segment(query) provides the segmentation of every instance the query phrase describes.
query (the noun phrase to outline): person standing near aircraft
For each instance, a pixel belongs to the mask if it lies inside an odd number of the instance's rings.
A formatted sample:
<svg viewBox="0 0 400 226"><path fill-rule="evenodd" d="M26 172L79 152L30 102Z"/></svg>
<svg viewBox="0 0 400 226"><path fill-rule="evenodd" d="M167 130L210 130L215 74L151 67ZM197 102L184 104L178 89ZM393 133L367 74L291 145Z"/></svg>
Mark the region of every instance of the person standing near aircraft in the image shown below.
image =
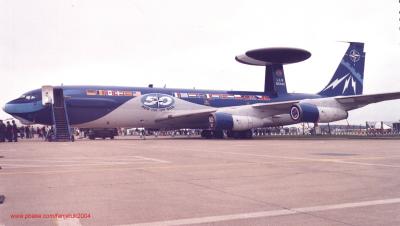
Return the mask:
<svg viewBox="0 0 400 226"><path fill-rule="evenodd" d="M6 126L6 137L8 142L12 142L12 127L9 121L7 121Z"/></svg>
<svg viewBox="0 0 400 226"><path fill-rule="evenodd" d="M30 131L29 127L27 126L26 126L23 128L25 132L26 139L30 139L31 138Z"/></svg>
<svg viewBox="0 0 400 226"><path fill-rule="evenodd" d="M46 139L47 134L46 133L46 129L44 125L41 129L42 137L44 139Z"/></svg>
<svg viewBox="0 0 400 226"><path fill-rule="evenodd" d="M24 139L25 134L24 131L24 126L22 126L18 128L18 131L21 139Z"/></svg>
<svg viewBox="0 0 400 226"><path fill-rule="evenodd" d="M35 134L35 130L33 126L30 127L30 132L31 138L32 138L36 137L34 136Z"/></svg>
<svg viewBox="0 0 400 226"><path fill-rule="evenodd" d="M6 128L6 127L2 120L0 120L0 142L5 142Z"/></svg>
<svg viewBox="0 0 400 226"><path fill-rule="evenodd" d="M18 128L15 122L15 120L12 120L12 139L14 142L18 142Z"/></svg>

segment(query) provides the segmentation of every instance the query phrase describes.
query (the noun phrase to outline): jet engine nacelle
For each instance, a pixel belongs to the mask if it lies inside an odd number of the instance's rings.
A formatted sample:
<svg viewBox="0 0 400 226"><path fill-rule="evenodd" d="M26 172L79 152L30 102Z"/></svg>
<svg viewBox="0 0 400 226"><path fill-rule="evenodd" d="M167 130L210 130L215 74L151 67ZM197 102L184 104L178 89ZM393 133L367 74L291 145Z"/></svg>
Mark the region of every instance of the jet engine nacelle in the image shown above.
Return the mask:
<svg viewBox="0 0 400 226"><path fill-rule="evenodd" d="M297 122L311 122L315 123L319 122L324 123L342 120L348 118L348 112L342 109L333 107L320 107L313 104L305 103L300 103L292 106L290 110L290 115L293 120Z"/></svg>
<svg viewBox="0 0 400 226"><path fill-rule="evenodd" d="M248 130L252 128L262 127L263 123L262 119L257 118L249 116L234 115L226 113L218 112L209 115L209 125L210 129L217 130L222 130L241 131Z"/></svg>

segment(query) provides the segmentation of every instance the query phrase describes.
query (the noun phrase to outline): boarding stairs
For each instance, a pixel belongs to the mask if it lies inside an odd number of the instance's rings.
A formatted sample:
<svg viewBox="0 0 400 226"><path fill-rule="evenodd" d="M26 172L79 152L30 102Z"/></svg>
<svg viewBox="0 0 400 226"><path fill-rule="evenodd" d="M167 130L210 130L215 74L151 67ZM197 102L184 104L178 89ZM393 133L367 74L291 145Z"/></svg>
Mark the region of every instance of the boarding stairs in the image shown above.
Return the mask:
<svg viewBox="0 0 400 226"><path fill-rule="evenodd" d="M73 139L71 135L71 132L69 122L63 91L64 90L60 88L56 88L53 90L54 98L54 102L52 105L52 111L54 130L54 134L53 141L58 141L62 142L69 141L73 141Z"/></svg>

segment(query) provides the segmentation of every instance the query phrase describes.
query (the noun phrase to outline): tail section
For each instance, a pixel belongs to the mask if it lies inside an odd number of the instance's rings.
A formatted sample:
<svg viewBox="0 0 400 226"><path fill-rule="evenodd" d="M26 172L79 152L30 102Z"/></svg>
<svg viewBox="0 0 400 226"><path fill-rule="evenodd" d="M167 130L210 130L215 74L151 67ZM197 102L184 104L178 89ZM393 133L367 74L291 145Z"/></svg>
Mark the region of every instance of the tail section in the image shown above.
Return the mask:
<svg viewBox="0 0 400 226"><path fill-rule="evenodd" d="M350 42L350 45L342 59L332 78L328 84L323 90L318 93L319 95L331 97L334 96L342 96L355 95L362 94L363 90L364 68L365 60L364 43Z"/></svg>
<svg viewBox="0 0 400 226"><path fill-rule="evenodd" d="M274 64L266 66L265 79L264 92L272 94L273 96L277 96L281 94L286 94L287 92L286 83L284 74L283 65L281 64Z"/></svg>

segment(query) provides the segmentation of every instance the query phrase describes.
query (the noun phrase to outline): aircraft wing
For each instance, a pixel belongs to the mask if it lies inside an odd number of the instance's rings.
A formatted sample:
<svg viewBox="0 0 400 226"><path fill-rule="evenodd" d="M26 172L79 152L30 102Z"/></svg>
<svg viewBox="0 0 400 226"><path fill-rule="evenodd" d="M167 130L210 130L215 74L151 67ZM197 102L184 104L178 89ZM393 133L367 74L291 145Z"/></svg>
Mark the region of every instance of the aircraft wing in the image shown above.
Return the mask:
<svg viewBox="0 0 400 226"><path fill-rule="evenodd" d="M294 104L298 103L300 101L298 100L294 100L290 101L284 101L280 102L264 103L254 104L251 106L255 109L259 110L264 113L265 117L289 113L290 107Z"/></svg>
<svg viewBox="0 0 400 226"><path fill-rule="evenodd" d="M205 115L207 115L207 116L211 113L215 112L217 110L212 108L212 109L191 110L184 110L178 111L174 113L169 114L155 120L157 122L161 122L176 119L188 118L195 117L201 117Z"/></svg>
<svg viewBox="0 0 400 226"><path fill-rule="evenodd" d="M288 109L294 104L299 102L299 100L295 100L291 101L275 102L269 103L265 103L253 104L252 107L257 109L264 110L264 109L267 110L275 109L278 110L283 109L287 110Z"/></svg>
<svg viewBox="0 0 400 226"><path fill-rule="evenodd" d="M165 127L172 128L184 128L186 127L191 128L195 127L200 128L207 128L209 123L208 120L208 116L212 113L217 112L218 108L206 108L208 109L190 110L182 110L171 113L167 113L154 121L164 124ZM342 96L334 97L335 100L343 106L346 111L351 110L365 106L369 104L389 100L400 99L400 92L391 92L393 93L371 94L364 95ZM287 101L267 103L260 103L251 105L251 109L252 108L261 112L264 117L275 116L273 117L278 117L283 114L289 114L290 108L295 104L300 102L300 100L293 100L291 101Z"/></svg>
<svg viewBox="0 0 400 226"><path fill-rule="evenodd" d="M190 110L181 110L166 114L156 119L155 122L164 124L165 127L172 128L183 128L186 126L191 128L195 127L200 128L208 128L209 124L208 117L211 113L217 112L218 108L206 108L208 109ZM263 103L255 104L251 105L251 107L260 111L263 112L264 117L271 116L288 113L291 106L294 104L299 102L299 99L294 101L287 101L272 103Z"/></svg>
<svg viewBox="0 0 400 226"><path fill-rule="evenodd" d="M372 103L375 103L390 100L400 99L400 92L390 92L392 93L370 94L363 95L343 96L339 96L334 99L339 103L344 106L347 111L362 107ZM300 100L293 100L295 101L290 101L270 103L254 104L253 108L260 110L268 110L267 114L270 116L271 115L287 113L292 105L298 103Z"/></svg>
<svg viewBox="0 0 400 226"><path fill-rule="evenodd" d="M186 127L191 128L195 127L200 128L207 128L208 126L208 115L217 111L217 109L213 108L206 108L208 109L192 110L182 110L167 114L161 117L156 119L155 122L160 123L169 128L184 128Z"/></svg>
<svg viewBox="0 0 400 226"><path fill-rule="evenodd" d="M384 101L398 99L400 99L400 92L390 92L392 93L371 94L363 95L345 96L339 97L335 97L336 101L343 105L346 109L347 110L351 110L365 106L369 104Z"/></svg>

